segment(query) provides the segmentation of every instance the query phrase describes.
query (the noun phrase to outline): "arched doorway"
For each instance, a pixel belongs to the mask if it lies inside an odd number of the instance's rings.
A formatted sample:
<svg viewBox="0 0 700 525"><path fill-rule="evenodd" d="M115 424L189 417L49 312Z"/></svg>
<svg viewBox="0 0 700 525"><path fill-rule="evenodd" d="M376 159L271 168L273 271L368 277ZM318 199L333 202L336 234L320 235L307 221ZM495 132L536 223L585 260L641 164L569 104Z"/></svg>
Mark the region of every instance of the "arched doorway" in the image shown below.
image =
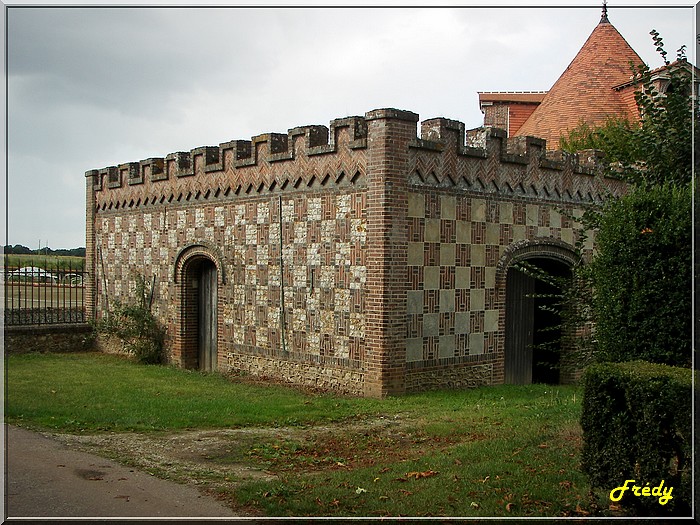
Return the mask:
<svg viewBox="0 0 700 525"><path fill-rule="evenodd" d="M216 371L218 367L218 348L219 332L218 313L219 285L224 283L220 260L209 246L198 244L183 249L177 258L175 273L181 295L180 323L177 350L181 366L206 371Z"/></svg>
<svg viewBox="0 0 700 525"><path fill-rule="evenodd" d="M558 254L556 250L545 250L544 253L531 248L511 261L507 268L506 278L505 347L504 378L506 384L520 384L543 383L556 384L560 383L561 335L561 319L558 309L554 307L558 300L555 296L559 294L561 290L558 284L559 278L570 279L572 275L573 253ZM536 276L540 272L555 279L543 279ZM522 266L530 270L523 271Z"/></svg>

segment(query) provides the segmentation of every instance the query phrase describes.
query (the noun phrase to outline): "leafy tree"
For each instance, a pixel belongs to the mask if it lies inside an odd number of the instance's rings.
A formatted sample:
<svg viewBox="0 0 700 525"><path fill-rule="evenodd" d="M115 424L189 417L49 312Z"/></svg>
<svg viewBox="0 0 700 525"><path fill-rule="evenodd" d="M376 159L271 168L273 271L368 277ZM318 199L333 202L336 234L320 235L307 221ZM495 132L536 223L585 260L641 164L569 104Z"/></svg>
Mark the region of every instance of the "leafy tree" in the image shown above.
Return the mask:
<svg viewBox="0 0 700 525"><path fill-rule="evenodd" d="M578 349L585 357L611 361L639 359L678 366L689 366L691 358L692 198L692 123L698 116L697 103L692 95L692 75L683 46L678 52L677 61L670 65L661 39L655 30L651 35L667 67L667 87L661 94L651 81L652 75L648 66L640 66L635 74L639 87L636 98L641 117L639 124L611 118L601 126L593 127L582 123L561 142L570 151L592 148L604 151L613 171L631 183L628 194L618 199L611 199L600 209L589 210L583 217L583 226L588 233L596 231L597 251L591 263L574 268L575 280L562 294L563 322L575 322L579 326L595 326L590 336L578 342ZM579 359L580 366L591 359ZM589 289L591 294L580 292Z"/></svg>
<svg viewBox="0 0 700 525"><path fill-rule="evenodd" d="M46 255L69 256L81 257L85 257L86 249L85 247L74 248L70 249L58 249L54 250L49 248L42 248L39 250L33 250L23 245L18 244L14 245L4 245L4 254L29 255L29 254Z"/></svg>
<svg viewBox="0 0 700 525"><path fill-rule="evenodd" d="M50 250L51 255L66 256L70 256L85 257L86 249L83 247L79 248Z"/></svg>
<svg viewBox="0 0 700 525"><path fill-rule="evenodd" d="M573 153L588 149L600 150L604 152L606 160L617 167L629 161L630 153L634 147L634 131L638 130L640 124L620 117L610 117L601 126L592 126L583 120L572 130L559 141L562 149Z"/></svg>
<svg viewBox="0 0 700 525"><path fill-rule="evenodd" d="M664 93L659 93L651 81L651 70L645 65L640 66L638 73L643 89L636 92L635 97L641 116L641 126L635 134L638 160L641 164L635 182L652 183L672 182L679 184L689 183L692 179L693 167L692 159L693 145L692 129L694 120L698 118L698 100L692 96L693 90L692 72L685 54L685 45L678 50L676 63L670 64L666 58L662 40L654 29L651 33L667 68L668 84Z"/></svg>
<svg viewBox="0 0 700 525"><path fill-rule="evenodd" d="M16 244L15 246L9 245L4 246L4 254L30 254L33 252L29 248L23 245Z"/></svg>

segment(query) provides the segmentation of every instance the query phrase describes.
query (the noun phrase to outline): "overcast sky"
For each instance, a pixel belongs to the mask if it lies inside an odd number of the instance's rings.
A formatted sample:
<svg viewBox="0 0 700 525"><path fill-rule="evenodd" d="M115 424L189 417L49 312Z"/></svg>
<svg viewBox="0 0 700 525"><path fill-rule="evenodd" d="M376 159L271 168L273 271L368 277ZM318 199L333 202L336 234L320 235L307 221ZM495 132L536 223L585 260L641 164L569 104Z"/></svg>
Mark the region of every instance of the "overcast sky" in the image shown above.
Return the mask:
<svg viewBox="0 0 700 525"><path fill-rule="evenodd" d="M220 143L309 124L329 125L331 120L389 106L418 113L421 120L440 116L463 121L469 130L484 123L478 104L478 91L548 90L577 53L600 19L602 1L587 0L531 3L540 7L517 8L504 3L467 3L455 8L334 8L152 7L28 7L10 0L6 9L7 89L7 243L36 247L71 248L85 245L85 171ZM685 43L690 60L695 61L695 11L692 0L674 2L609 0L609 20L650 67L663 65L648 33L654 28L660 32L670 57Z"/></svg>

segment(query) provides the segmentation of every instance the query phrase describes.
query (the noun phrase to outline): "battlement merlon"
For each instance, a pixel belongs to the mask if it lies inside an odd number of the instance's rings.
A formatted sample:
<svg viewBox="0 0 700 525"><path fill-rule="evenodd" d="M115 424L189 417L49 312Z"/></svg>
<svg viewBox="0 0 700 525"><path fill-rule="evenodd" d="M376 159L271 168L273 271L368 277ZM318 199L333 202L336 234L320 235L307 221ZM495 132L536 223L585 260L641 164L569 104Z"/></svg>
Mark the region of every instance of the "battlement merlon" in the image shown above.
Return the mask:
<svg viewBox="0 0 700 525"><path fill-rule="evenodd" d="M93 178L93 191L143 184L146 179L155 182L168 179L170 173L175 178L195 176L197 163L203 164L203 173L220 172L226 168L224 160L227 152L231 151L231 166L237 169L268 163L291 161L301 155L310 156L336 153L340 145L338 141L341 130L346 130L348 137L346 147L353 149L366 149L368 144L368 121L380 119L398 119L419 123L418 114L409 111L388 108L369 111L364 117L354 116L336 119L330 122L330 129L322 125L309 125L289 129L287 134L268 133L255 136L248 140L234 140L214 146L197 147L188 152L173 152L162 158L153 158L87 171L84 176ZM485 126L467 131L463 122L440 117L426 120L420 124L420 137L416 135L409 147L438 153L451 151L459 156L484 159L494 158L501 162L535 166L552 170L572 172L576 174L593 175L602 171L604 160L601 153L593 150L574 154L561 151L547 151L545 140L537 137L519 137L507 138L505 130Z"/></svg>

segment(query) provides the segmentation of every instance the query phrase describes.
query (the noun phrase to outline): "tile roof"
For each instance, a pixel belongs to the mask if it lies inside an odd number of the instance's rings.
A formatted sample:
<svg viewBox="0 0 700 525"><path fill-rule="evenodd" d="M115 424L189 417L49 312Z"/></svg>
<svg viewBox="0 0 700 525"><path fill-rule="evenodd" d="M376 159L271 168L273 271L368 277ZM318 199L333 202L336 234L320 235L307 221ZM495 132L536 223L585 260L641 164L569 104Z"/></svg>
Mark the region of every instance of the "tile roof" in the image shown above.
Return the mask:
<svg viewBox="0 0 700 525"><path fill-rule="evenodd" d="M636 66L642 64L642 60L609 21L603 17L576 56L545 96L541 103L515 135L529 135L547 139L547 149L557 149L560 137L578 125L582 119L591 124L602 124L610 115L637 119L636 106L630 103L629 96L626 100L613 88L629 81L632 74L630 61Z"/></svg>

